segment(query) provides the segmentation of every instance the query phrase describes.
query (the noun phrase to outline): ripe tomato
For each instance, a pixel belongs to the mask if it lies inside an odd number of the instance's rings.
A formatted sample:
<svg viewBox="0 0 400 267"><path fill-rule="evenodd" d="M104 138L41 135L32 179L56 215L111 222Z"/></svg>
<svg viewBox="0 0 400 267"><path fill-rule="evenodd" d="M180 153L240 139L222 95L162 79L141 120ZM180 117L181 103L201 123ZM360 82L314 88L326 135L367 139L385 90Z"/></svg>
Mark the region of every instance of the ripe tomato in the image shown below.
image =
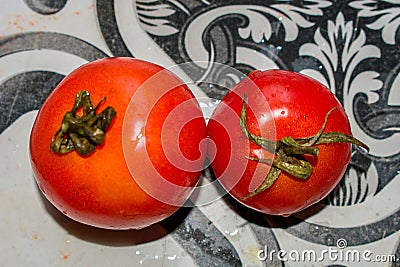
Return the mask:
<svg viewBox="0 0 400 267"><path fill-rule="evenodd" d="M206 136L206 126L201 110L192 93L174 74L155 64L132 58L107 58L88 63L70 73L55 89L49 96L39 111L31 132L30 143L30 154L33 171L39 187L50 202L67 216L82 223L98 227L112 229L139 229L157 222L171 215L182 205L192 191L200 176L205 154L199 150L202 141ZM74 125L84 120L84 127ZM164 183L170 184L170 188L160 187ZM113 108L116 113L110 112L105 106ZM192 163L184 168L185 161ZM105 139L97 145L97 139ZM178 144L172 147L172 140ZM75 141L75 149L70 150ZM59 128L63 120L63 127ZM67 152L62 154L56 152Z"/></svg>
<svg viewBox="0 0 400 267"><path fill-rule="evenodd" d="M337 98L324 86L315 80L297 73L281 70L271 70L267 71L255 71L229 91L214 112L208 124L208 135L214 143L209 153L216 156L211 165L220 182L235 199L247 206L263 213L277 215L288 215L302 210L324 198L338 183L345 171L351 156L351 143L364 146L361 142L352 138L349 122L345 112ZM321 141L328 132L341 132L339 141ZM298 173L294 174L289 171L295 164L299 171L312 170L311 174ZM300 142L300 138L319 136L322 129L324 134L317 143L312 137ZM300 143L312 143L302 147L304 153L295 152ZM274 145L269 149L262 148L262 142ZM283 143L295 140L296 144L291 147ZM275 178L265 184L267 175ZM246 136L244 126L253 135Z"/></svg>

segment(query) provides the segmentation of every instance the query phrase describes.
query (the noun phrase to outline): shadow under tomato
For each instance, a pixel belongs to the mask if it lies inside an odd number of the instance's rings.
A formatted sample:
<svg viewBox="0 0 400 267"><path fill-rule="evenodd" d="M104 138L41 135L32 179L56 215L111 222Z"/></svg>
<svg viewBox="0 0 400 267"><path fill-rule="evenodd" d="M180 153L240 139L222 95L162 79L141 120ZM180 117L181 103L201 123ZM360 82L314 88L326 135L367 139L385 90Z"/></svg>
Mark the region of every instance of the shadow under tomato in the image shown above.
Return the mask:
<svg viewBox="0 0 400 267"><path fill-rule="evenodd" d="M46 211L60 227L64 228L67 233L79 239L93 243L110 246L127 246L145 243L160 239L166 236L181 224L190 210L190 208L181 208L175 213L163 221L139 230L116 230L104 229L80 223L68 217L61 212L50 203L40 190L38 186L36 186Z"/></svg>
<svg viewBox="0 0 400 267"><path fill-rule="evenodd" d="M310 207L300 212L291 215L287 217L274 215L268 215L257 211L245 206L228 194L224 195L224 199L229 206L240 216L250 223L263 227L285 229L290 227L301 223L309 217L323 209L325 206L321 204L317 204Z"/></svg>

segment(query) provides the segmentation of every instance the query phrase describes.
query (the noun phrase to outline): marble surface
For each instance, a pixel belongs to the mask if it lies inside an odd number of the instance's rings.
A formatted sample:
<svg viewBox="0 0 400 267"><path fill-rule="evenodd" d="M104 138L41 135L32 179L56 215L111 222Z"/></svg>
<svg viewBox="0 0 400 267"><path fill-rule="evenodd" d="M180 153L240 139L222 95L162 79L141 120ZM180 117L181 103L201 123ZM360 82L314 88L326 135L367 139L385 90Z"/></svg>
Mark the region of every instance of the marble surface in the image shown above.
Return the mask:
<svg viewBox="0 0 400 267"><path fill-rule="evenodd" d="M0 0L2 4L0 20L0 175L0 266L216 266L399 266L400 248L400 111L400 2L396 0L309 0L296 1L276 0L261 1L165 0L80 0L18 0L12 1ZM175 73L186 81L192 81L191 89L198 99L218 100L226 93L226 89L201 82L210 79L228 88L241 79L233 69L246 73L254 69L287 69L306 74L325 84L336 94L348 113L353 133L372 148L369 154L354 148L351 162L342 182L329 197L310 209L287 218L265 216L243 208L226 196L206 205L183 208L170 218L141 231L108 231L81 225L63 216L44 199L36 186L29 162L28 148L29 130L43 101L65 75L86 62L110 56L128 56L148 60L166 67L173 67ZM212 71L216 63L229 66L226 71ZM210 170L204 170L204 179L210 178Z"/></svg>

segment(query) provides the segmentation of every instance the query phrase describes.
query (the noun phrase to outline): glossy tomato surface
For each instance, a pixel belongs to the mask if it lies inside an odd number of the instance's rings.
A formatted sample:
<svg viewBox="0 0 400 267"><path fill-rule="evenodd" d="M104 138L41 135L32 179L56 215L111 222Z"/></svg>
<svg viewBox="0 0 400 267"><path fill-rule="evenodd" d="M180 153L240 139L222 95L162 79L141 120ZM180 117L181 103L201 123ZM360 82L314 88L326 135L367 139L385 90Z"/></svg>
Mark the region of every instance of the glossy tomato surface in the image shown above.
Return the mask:
<svg viewBox="0 0 400 267"><path fill-rule="evenodd" d="M199 149L200 143L206 136L206 126L200 109L191 91L174 74L155 64L132 58L107 58L88 63L75 70L64 79L49 96L39 111L31 132L30 145L30 153L34 174L40 189L51 203L67 216L82 223L98 227L112 229L139 229L160 221L175 212L189 196L199 179L204 156ZM64 114L72 108L76 94L81 90L86 90L90 93L93 104L99 103L102 98L107 97L98 108L99 112L109 105L115 109L116 115L107 130L105 140L93 153L84 156L74 151L64 154L53 153L50 149L50 143L55 133L60 127ZM190 160L193 164L185 169L173 162L174 155L183 155L183 159ZM160 182L176 185L171 193L160 187ZM180 145L167 147L171 144L171 139ZM164 124L165 120L169 122L167 128ZM178 114L191 114L183 117ZM145 180L146 185L139 184ZM162 195L165 201L157 195ZM179 158L178 163L183 161Z"/></svg>
<svg viewBox="0 0 400 267"><path fill-rule="evenodd" d="M215 158L212 164L213 170L221 183L233 197L245 205L263 213L277 215L289 215L304 209L324 198L338 183L342 177L350 160L351 152L351 144L344 143L320 144L318 156L305 156L314 168L310 177L306 179L297 178L285 172L281 173L271 187L249 198L244 199L262 183L270 170L270 165L246 158L246 157L274 159L274 155L247 139L240 127L240 118L243 96L248 101L247 124L250 132L276 142L286 136L297 138L303 138L315 135L321 128L328 112L333 108L337 108L329 116L324 132L341 132L351 136L350 125L345 112L337 98L324 86L313 79L297 73L281 70L271 70L267 71L255 71L229 91L214 112L208 124L208 133L215 146Z"/></svg>

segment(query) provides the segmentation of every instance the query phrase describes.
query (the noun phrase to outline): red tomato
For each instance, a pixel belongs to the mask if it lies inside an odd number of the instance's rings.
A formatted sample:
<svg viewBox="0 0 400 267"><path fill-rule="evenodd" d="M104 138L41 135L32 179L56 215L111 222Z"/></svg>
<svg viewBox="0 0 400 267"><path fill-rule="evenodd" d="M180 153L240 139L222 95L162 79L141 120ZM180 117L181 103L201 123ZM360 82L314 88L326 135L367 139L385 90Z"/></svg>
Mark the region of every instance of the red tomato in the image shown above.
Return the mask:
<svg viewBox="0 0 400 267"><path fill-rule="evenodd" d="M199 106L190 90L174 74L155 64L132 58L108 58L95 61L82 66L68 75L49 96L39 111L31 132L30 145L30 153L34 174L40 189L52 204L66 215L82 223L98 227L112 229L139 229L160 221L175 212L190 195L200 176L205 154L199 150L202 141L206 136L206 125ZM106 130L104 142L87 155L82 155L75 150L62 154L51 151L50 144L61 124L65 113L72 110L77 93L86 89L90 94L94 109L88 109L87 114L94 110L99 114L108 106L113 107L116 112ZM84 106L76 110L76 117L84 116ZM74 129L73 121L69 121L67 129ZM84 129L95 137L99 130L92 131ZM170 184L170 188L160 187L164 183ZM67 149L69 143L65 142L62 149ZM58 138L65 138L66 134L62 133ZM99 117L98 122L103 122L104 117ZM172 145L171 139L179 145ZM104 111L106 118L109 114ZM184 166L185 162L192 163ZM107 98L101 103L103 97Z"/></svg>
<svg viewBox="0 0 400 267"><path fill-rule="evenodd" d="M268 71L255 71L229 91L214 112L208 124L208 135L214 143L215 150L209 153L215 155L212 165L214 171L219 180L231 195L243 204L258 211L268 214L279 215L288 215L302 210L324 198L338 183L342 177L350 160L351 152L351 144L347 142L339 142L315 145L319 151L318 155L291 156L291 159L306 159L312 167L311 175L307 178L299 178L282 170L270 187L252 196L248 195L260 186L272 169L270 161L277 158L276 150L269 152L258 144L249 140L240 125L243 104L242 99L247 98L247 111L246 115L248 131L265 139L276 143L283 138L289 136L295 139L315 136L322 127L329 111L336 107L330 114L323 132L342 132L350 137L351 133L349 122L345 112L337 98L324 86L315 80L297 73L281 70L272 70ZM260 162L259 158L265 158L264 162Z"/></svg>

